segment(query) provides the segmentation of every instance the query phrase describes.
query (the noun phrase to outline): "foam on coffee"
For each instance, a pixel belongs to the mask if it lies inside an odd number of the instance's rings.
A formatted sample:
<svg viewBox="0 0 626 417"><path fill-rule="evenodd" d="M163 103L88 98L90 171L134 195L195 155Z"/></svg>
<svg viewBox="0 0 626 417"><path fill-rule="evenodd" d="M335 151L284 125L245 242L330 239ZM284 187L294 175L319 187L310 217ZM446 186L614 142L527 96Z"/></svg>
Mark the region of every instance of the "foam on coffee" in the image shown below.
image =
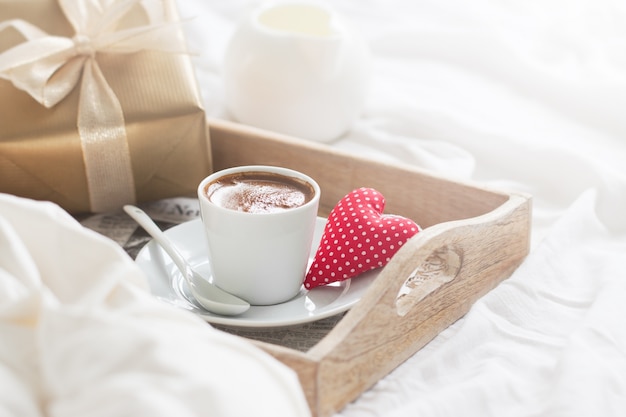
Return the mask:
<svg viewBox="0 0 626 417"><path fill-rule="evenodd" d="M314 190L311 185L300 179L273 173L253 171L249 172L242 172L223 176L208 184L204 190L210 201L219 206L233 210L251 213L269 213L282 211L304 205L314 197Z"/></svg>

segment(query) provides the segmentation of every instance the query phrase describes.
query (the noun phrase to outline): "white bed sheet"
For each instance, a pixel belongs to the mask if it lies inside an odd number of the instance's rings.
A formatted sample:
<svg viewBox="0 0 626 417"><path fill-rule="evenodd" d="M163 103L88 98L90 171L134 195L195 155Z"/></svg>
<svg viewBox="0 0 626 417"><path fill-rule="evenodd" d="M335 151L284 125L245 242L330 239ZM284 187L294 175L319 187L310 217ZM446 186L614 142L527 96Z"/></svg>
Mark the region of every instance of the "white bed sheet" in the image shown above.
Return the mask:
<svg viewBox="0 0 626 417"><path fill-rule="evenodd" d="M532 251L513 276L475 304L469 313L337 415L342 417L383 416L626 416L626 327L622 322L626 312L626 167L626 11L622 2L609 0L521 2L517 1L343 0L331 4L359 29L373 50L372 87L362 114L348 135L330 144L336 148L382 160L409 163L443 175L475 181L493 187L530 193L534 199ZM196 53L194 61L208 116L228 119L221 80L222 57L237 20L257 2L250 1L186 0L178 3L183 17L194 17L187 25L188 42Z"/></svg>

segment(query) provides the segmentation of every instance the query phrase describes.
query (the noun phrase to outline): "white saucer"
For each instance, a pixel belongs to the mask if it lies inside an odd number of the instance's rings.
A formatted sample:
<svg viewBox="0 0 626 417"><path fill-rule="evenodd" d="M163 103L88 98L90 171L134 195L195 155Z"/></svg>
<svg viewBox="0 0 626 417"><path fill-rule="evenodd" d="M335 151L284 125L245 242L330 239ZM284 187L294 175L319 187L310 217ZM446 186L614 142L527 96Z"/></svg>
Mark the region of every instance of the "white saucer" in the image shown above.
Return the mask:
<svg viewBox="0 0 626 417"><path fill-rule="evenodd" d="M280 327L312 322L344 312L358 302L371 283L379 275L379 269L366 272L353 279L318 287L310 291L302 288L297 296L287 302L270 306L253 306L240 316L222 316L208 312L200 307L192 298L181 274L166 253L152 240L142 248L136 258L137 265L146 273L152 294L163 301L194 313L211 323L240 327ZM206 253L206 242L200 219L196 219L168 229L165 233L188 261L202 274L209 277L210 269ZM318 217L310 258L312 260L322 235L326 220Z"/></svg>

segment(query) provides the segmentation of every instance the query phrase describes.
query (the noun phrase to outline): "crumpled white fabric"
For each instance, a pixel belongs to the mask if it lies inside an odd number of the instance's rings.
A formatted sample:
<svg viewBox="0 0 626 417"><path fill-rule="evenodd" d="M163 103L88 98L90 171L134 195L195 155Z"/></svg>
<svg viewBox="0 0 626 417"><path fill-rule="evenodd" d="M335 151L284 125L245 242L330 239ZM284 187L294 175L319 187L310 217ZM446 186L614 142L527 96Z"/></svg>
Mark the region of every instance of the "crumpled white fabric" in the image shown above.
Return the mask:
<svg viewBox="0 0 626 417"><path fill-rule="evenodd" d="M533 195L532 251L514 275L476 303L468 315L449 328L409 360L336 415L343 417L569 416L597 415L619 417L626 415L626 287L626 117L626 10L619 0L472 1L404 0L341 1L331 2L368 40L373 58L371 91L363 113L349 134L331 144L334 148L392 163L407 163L444 176L468 180L499 189L527 192ZM194 58L207 110L212 117L231 118L224 109L220 76L222 58L229 36L240 17L258 1L195 0L180 5L184 16L199 16L188 30L189 45L200 53Z"/></svg>
<svg viewBox="0 0 626 417"><path fill-rule="evenodd" d="M154 416L309 416L309 411L295 373L249 343L216 330L192 314L161 303L150 295L142 272L117 244L83 227L56 205L0 194L0 387L0 415L20 417L51 416Z"/></svg>

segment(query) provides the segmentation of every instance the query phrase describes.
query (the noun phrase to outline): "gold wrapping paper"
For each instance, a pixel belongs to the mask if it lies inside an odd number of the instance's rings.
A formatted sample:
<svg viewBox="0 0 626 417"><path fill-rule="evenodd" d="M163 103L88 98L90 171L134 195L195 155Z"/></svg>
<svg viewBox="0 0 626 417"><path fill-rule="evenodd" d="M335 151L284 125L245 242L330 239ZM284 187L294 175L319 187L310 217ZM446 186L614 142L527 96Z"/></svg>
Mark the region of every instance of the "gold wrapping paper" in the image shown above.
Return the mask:
<svg viewBox="0 0 626 417"><path fill-rule="evenodd" d="M137 202L176 196L194 195L197 183L212 170L208 130L189 55L160 52L142 51L132 54L98 53L96 59L103 75L119 101L123 112ZM48 109L8 81L0 78L0 191L35 199L53 201L72 213L92 212L85 172L85 162L77 126L77 118L80 84L61 102ZM3 1L0 5L0 22L19 18L35 25L52 35L72 37L73 30L55 0ZM0 39L0 53L14 45L18 38L6 30ZM173 1L164 1L169 21L178 19ZM184 39L180 33L179 40L184 50ZM138 20L146 18L137 13Z"/></svg>

